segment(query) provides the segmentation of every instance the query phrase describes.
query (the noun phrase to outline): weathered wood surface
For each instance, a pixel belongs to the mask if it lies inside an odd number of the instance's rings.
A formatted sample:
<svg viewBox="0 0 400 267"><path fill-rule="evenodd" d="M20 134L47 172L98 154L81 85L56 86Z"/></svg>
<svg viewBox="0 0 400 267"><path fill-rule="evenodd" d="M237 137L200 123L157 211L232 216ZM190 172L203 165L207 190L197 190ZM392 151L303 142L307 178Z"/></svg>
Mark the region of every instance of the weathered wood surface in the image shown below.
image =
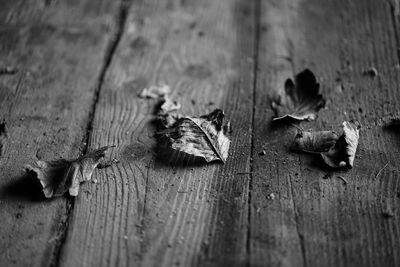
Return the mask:
<svg viewBox="0 0 400 267"><path fill-rule="evenodd" d="M66 226L69 201L65 197L52 200L44 200L35 180L24 176L23 166L38 159L50 159L76 156L80 149L86 149L83 144L86 134L95 90L102 67L108 44L112 34L113 13L117 7L113 1L71 1L67 3L51 1L0 1L0 68L9 67L17 68L18 72L12 75L4 74L0 75L0 120L5 126L7 137L2 139L0 151L0 266L41 266L56 265L58 258L58 248L62 242ZM0 135L5 136L4 131L0 131Z"/></svg>
<svg viewBox="0 0 400 267"><path fill-rule="evenodd" d="M252 2L232 1L153 1L133 1L125 24L123 36L106 76L97 106L90 146L95 147L111 144L119 146L111 156L119 158L121 163L96 174L99 185L88 184L84 186L91 194L83 194L77 199L65 249L61 261L65 266L80 265L106 266L110 265L129 266L136 265L149 266L194 265L221 264L244 265L246 258L246 244L248 212L248 178L236 173L249 171L251 133L254 39L254 6ZM188 159L173 159L170 165L155 159L153 149L155 145L153 120L157 101L141 99L137 96L144 87L164 83L170 85L173 91L172 97L182 104L184 113L190 115L204 114L218 107L224 108L227 116L233 119L233 133L230 157L225 165L191 166L190 162L182 167L179 163Z"/></svg>
<svg viewBox="0 0 400 267"><path fill-rule="evenodd" d="M1 64L23 66L24 71L13 75L0 75L0 119L5 121L9 136L0 150L1 219L5 222L0 229L0 265L77 266L399 266L399 195L397 160L400 150L399 133L382 128L381 119L399 112L399 7L397 1L304 0L232 1L228 0L156 1L104 1L100 4L88 0L81 3L62 4L53 0L29 5L21 2L2 4L0 34ZM272 124L271 97L281 90L285 80L307 67L317 74L328 103L316 122L300 123L304 129L337 129L343 120L356 119L363 125L355 166L352 170L336 172L326 169L318 158L288 151L297 129L290 126ZM175 157L169 164L155 158L154 120L157 101L137 98L143 87L166 83L173 89L172 97L182 104L184 113L190 115L202 114L221 106L233 124L232 145L227 163L198 166ZM76 155L79 149L93 149L105 145L117 145L108 157L120 159L120 163L107 169L96 170L94 177L99 183L85 183L78 198L61 198L50 201L37 201L29 191L22 189L21 166L36 159ZM370 66L378 69L378 77L372 78L362 74ZM349 183L345 184L337 176L343 176Z"/></svg>
<svg viewBox="0 0 400 267"><path fill-rule="evenodd" d="M251 200L250 266L399 266L399 195L397 161L399 150L399 134L382 129L380 119L397 113L399 95L398 84L399 74L398 45L389 1L308 1L262 1L261 29L258 60L255 125L264 125L255 129L254 138L255 150L265 147L267 154L254 160ZM289 154L289 146L296 132L295 127L274 126L269 123L273 115L271 110L264 108L270 105L270 96L282 87L284 80L307 67L312 68L320 78L323 93L328 97L327 109L322 111L317 122L300 124L304 127L317 130L337 128L345 120L353 119L360 121L363 126L354 168L347 172L332 172L323 168L318 158L302 154ZM375 79L362 74L364 70L374 66L380 73ZM339 174L348 181L347 186L338 178ZM379 172L389 161L388 166L376 177ZM275 194L275 199L271 199L270 193Z"/></svg>

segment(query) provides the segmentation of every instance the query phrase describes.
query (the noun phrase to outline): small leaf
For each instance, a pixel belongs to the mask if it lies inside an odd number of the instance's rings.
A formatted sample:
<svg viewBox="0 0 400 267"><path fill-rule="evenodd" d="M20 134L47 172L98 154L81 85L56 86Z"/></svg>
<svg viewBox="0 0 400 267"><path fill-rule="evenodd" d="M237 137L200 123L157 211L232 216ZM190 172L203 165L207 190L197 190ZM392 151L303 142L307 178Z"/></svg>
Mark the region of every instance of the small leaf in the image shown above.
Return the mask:
<svg viewBox="0 0 400 267"><path fill-rule="evenodd" d="M275 118L272 120L278 120L286 118L291 118L297 120L306 120L310 121L316 119L318 111L325 106L325 99L319 93L319 85L314 74L309 70L307 69L296 75L295 84L291 79L287 79L285 83L285 95L280 97L278 100L272 102L271 106L275 113Z"/></svg>
<svg viewBox="0 0 400 267"><path fill-rule="evenodd" d="M170 86L166 85L157 85L159 86L153 85L148 88L144 88L140 94L139 93L139 97L144 98L156 98L163 97L169 94L170 94L171 91Z"/></svg>
<svg viewBox="0 0 400 267"><path fill-rule="evenodd" d="M297 133L297 134L291 148L295 150L313 153L327 152L333 146L334 146L339 137L335 132L331 131L323 131L313 132L305 131L301 131Z"/></svg>
<svg viewBox="0 0 400 267"><path fill-rule="evenodd" d="M110 146L106 146L75 159L69 160L63 159L51 161L38 161L33 165L26 165L24 169L28 172L33 172L42 185L44 194L46 198L49 198L57 196L62 196L67 190L71 196L78 196L79 188L80 183L91 179L93 171L99 163L100 159L105 156L105 152Z"/></svg>
<svg viewBox="0 0 400 267"><path fill-rule="evenodd" d="M79 181L81 182L90 180L93 172L99 163L100 159L104 157L106 150L111 146L106 146L99 149L93 151L83 156L79 159L80 165L80 169L82 176L82 180Z"/></svg>
<svg viewBox="0 0 400 267"><path fill-rule="evenodd" d="M181 107L181 105L176 101L172 101L169 97L165 96L163 102L163 103L160 108L161 110L161 112L167 113L173 111L179 110Z"/></svg>
<svg viewBox="0 0 400 267"><path fill-rule="evenodd" d="M167 115L162 116L163 120L161 122L165 128L165 129L161 131L161 139L166 143L165 145L176 151L182 152L190 155L204 159L206 162L217 161L225 162L228 156L230 141L226 135L229 130L229 124L224 124L224 114L222 110L217 109L209 114L197 118L184 116L165 114Z"/></svg>
<svg viewBox="0 0 400 267"><path fill-rule="evenodd" d="M325 163L333 168L353 167L354 160L359 139L359 131L360 127L358 123L349 122L345 121L342 125L343 129L343 134L339 138L333 147L328 151L321 154Z"/></svg>
<svg viewBox="0 0 400 267"><path fill-rule="evenodd" d="M334 131L318 131L314 132L308 131L299 131L294 140L291 149L301 151L312 153L317 153L321 155L325 163L331 167L334 168L352 167L354 162L355 155L358 144L359 136L359 127L358 123L344 121L342 125L343 129L343 133L339 136Z"/></svg>

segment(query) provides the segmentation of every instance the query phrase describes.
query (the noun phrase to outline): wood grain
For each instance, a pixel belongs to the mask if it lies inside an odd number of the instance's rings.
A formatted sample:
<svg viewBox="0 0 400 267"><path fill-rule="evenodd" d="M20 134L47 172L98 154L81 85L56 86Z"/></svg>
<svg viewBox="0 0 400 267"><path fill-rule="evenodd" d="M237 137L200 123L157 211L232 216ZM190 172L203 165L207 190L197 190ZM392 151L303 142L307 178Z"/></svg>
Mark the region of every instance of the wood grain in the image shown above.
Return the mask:
<svg viewBox="0 0 400 267"><path fill-rule="evenodd" d="M275 94L283 85L282 81L307 67L315 71L319 78L328 101L327 109L322 111L317 122L300 124L305 129L338 129L342 121L352 119L360 121L363 126L354 169L347 171L332 171L325 168L319 159L308 155L289 153L289 146L296 132L295 128L266 125L255 130L255 148L265 146L267 154L254 159L254 176L252 181L250 254L252 265L317 266L398 266L399 233L398 210L399 201L398 174L395 163L399 152L398 133L382 129L381 119L398 112L398 44L389 1L308 1L269 1L263 5L262 12L276 8L276 16L282 20L282 29L274 33L278 23L266 23L267 33L260 38L259 68L256 95L256 121L270 121L273 115L270 111L260 111L262 107L269 106L271 98L266 96ZM283 53L261 50L274 39L279 41L279 47L283 47ZM362 73L370 67L378 69L378 77L372 78ZM269 193L275 193L275 200L268 199ZM349 183L345 185L338 175L344 177ZM388 161L388 166L376 177L378 173Z"/></svg>
<svg viewBox="0 0 400 267"><path fill-rule="evenodd" d="M118 146L110 157L120 158L120 164L96 173L99 185L87 184L83 188L91 193L79 197L76 203L70 230L62 257L62 265L105 266L113 265L124 266L140 265L145 266L200 266L228 264L239 266L245 264L248 211L248 177L237 173L249 171L253 100L252 89L253 85L255 24L253 1L152 1L133 1L122 37L106 76L96 111L93 132L90 141L90 147L113 144ZM184 158L173 158L169 164L157 159L154 153L155 142L153 122L157 101L137 98L138 93L145 87L164 83L170 85L173 91L171 97L183 104L182 112L188 115L200 115L219 107L224 108L227 116L233 120L233 133L230 157L225 165L214 164L198 166Z"/></svg>
<svg viewBox="0 0 400 267"><path fill-rule="evenodd" d="M283 91L282 86L287 78L293 76L293 69L291 61L292 53L291 32L288 32L294 24L295 1L261 1L260 33L257 63L258 67L256 85L256 94L254 132L253 169L251 187L249 253L250 266L304 266L305 261L303 257L302 240L297 224L298 216L293 195L294 185L298 179L295 175L300 174L297 155L288 154L288 141L291 137L292 132L287 131L290 127L283 125L276 126L271 124L271 120L274 114L271 109L271 98Z"/></svg>
<svg viewBox="0 0 400 267"><path fill-rule="evenodd" d="M383 128L383 120L399 113L400 56L399 1L301 0L219 0L185 0L57 1L0 1L0 219L0 266L398 266L400 242L400 197L398 161L400 150L399 128ZM288 124L272 124L271 99L282 92L284 80L309 67L318 76L327 104L315 122L301 122L301 128L316 130L339 130L343 120L358 120L362 126L360 142L353 170L334 171L325 167L319 157L291 152L289 148L297 130ZM223 108L233 127L230 155L225 165L217 164L200 165L185 156L172 156L166 160L159 157L157 151L155 115L159 101L137 97L144 87L167 84L172 88L171 98L182 103L182 113L193 116L204 114L216 108ZM22 173L23 165L37 160L76 156L81 152L105 145L117 145L107 157L120 159L120 163L94 172L95 183L84 183L76 200L67 197L44 201L36 182ZM377 70L377 77L364 74L370 67Z"/></svg>
<svg viewBox="0 0 400 267"><path fill-rule="evenodd" d="M59 244L62 240L67 220L67 198L44 200L39 184L31 177L24 176L23 165L33 162L38 159L48 160L60 157L72 157L78 154L85 136L95 89L112 29L112 13L115 6L111 1L71 1L67 3L47 1L1 1L0 18L0 68L12 68L18 70L15 74L4 73L0 74L0 120L3 126L0 156L0 216L2 224L0 228L0 266L46 266L56 264Z"/></svg>

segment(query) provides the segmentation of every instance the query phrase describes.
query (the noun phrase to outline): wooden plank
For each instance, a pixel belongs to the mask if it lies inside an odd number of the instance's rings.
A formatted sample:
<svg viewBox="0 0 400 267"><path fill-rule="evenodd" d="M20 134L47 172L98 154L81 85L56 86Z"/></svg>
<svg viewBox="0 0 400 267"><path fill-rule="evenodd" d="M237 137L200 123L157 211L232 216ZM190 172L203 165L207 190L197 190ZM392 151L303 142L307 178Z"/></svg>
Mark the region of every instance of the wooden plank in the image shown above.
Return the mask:
<svg viewBox="0 0 400 267"><path fill-rule="evenodd" d="M72 202L64 197L45 201L42 197L42 193L36 181L30 177L25 177L22 170L23 164L32 163L38 159L46 160L61 157L71 157L77 155L85 138L95 90L102 67L110 36L113 32L111 28L112 16L116 6L112 1L86 1L34 1L1 1L0 18L0 69L8 66L19 69L16 74L0 74L0 120L6 128L7 135L0 133L4 137L0 153L0 216L2 224L0 228L0 266L45 266L57 264L59 247L62 242L68 221L68 206Z"/></svg>
<svg viewBox="0 0 400 267"><path fill-rule="evenodd" d="M133 1L125 27L123 36L107 73L96 110L93 133L90 140L90 147L111 144L118 145L111 156L121 159L119 164L95 173L99 185L85 184L83 189L92 192L77 199L70 230L62 257L62 265L67 266L116 266L131 266L135 265L152 266L199 266L229 264L233 266L245 264L248 214L248 177L237 173L249 171L252 120L253 84L255 24L253 1L213 1L209 0L193 1ZM172 97L181 103L183 112L189 115L199 115L219 107L224 107L227 117L231 117L234 129L230 157L225 165L215 164L204 166L194 166L190 163L171 166L156 160L153 151L155 145L153 119L157 101L139 99L137 95L145 87L163 83L170 85L173 90Z"/></svg>
<svg viewBox="0 0 400 267"><path fill-rule="evenodd" d="M292 77L293 73L291 61L292 46L290 32L295 15L293 6L287 1L261 1L260 10L260 32L257 67L256 94L254 131L253 170L251 183L250 228L250 251L249 260L251 266L304 266L304 261L302 247L302 238L298 232L297 217L293 195L294 179L299 179L294 175L300 173L297 164L298 159L297 155L288 154L288 147L285 140L289 140L292 134L287 127L273 127L270 122L274 114L270 108L270 100L278 91L288 77Z"/></svg>
<svg viewBox="0 0 400 267"><path fill-rule="evenodd" d="M399 150L398 134L382 129L380 119L398 112L399 84L397 42L389 1L308 1L271 1L263 5L262 12L267 13L272 4L276 9L276 16L284 16L283 37L279 45L288 49L283 56L288 59L286 65L278 52L273 56L267 51L260 50L257 94L256 121L271 121L272 111L260 111L262 107L267 107L271 104L267 96L277 90L282 83L276 84L275 79L265 78L271 72L284 79L308 67L315 71L320 78L323 92L328 98L327 109L320 112L320 118L314 123L302 123L302 127L316 130L337 128L343 120L356 119L363 125L360 142L354 168L347 172L332 172L324 168L318 160L309 155L289 153L289 145L297 130L289 127L273 128L268 124L255 130L255 147L267 146L267 155L255 159L251 212L251 264L280 264L288 266L336 266L397 266L399 245L399 198L398 173L396 166ZM279 37L270 30L260 40L260 48L271 43L270 35ZM380 74L375 79L363 75L363 71L374 66ZM265 198L271 192L277 196L273 201ZM338 175L345 177L349 183L345 186ZM388 161L388 166L377 175ZM324 179L327 174L332 178ZM263 93L263 88L269 89Z"/></svg>

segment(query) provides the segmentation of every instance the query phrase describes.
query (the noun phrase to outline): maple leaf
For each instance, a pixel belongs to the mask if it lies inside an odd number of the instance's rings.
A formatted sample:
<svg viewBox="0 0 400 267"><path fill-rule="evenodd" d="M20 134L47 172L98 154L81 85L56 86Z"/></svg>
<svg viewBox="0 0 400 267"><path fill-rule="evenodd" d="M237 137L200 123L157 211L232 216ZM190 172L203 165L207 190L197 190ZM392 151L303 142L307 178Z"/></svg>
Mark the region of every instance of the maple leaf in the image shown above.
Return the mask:
<svg viewBox="0 0 400 267"><path fill-rule="evenodd" d="M161 116L161 123L164 128L160 133L161 137L166 146L176 151L182 152L192 156L204 159L206 162L219 161L225 162L228 156L230 141L226 135L229 130L229 123L224 123L224 114L222 110L217 109L208 114L198 117L192 117L177 115L165 114Z"/></svg>
<svg viewBox="0 0 400 267"><path fill-rule="evenodd" d="M41 184L43 188L43 192L46 198L49 198L57 196L61 196L68 191L71 196L77 196L79 191L79 186L81 182L88 181L91 179L94 170L99 163L100 159L104 157L106 150L111 146L106 146L93 151L76 159L62 159L50 161L38 161L33 165L26 165L25 170L29 173L34 173Z"/></svg>
<svg viewBox="0 0 400 267"><path fill-rule="evenodd" d="M319 85L314 74L308 69L305 70L297 74L294 82L290 78L285 81L285 94L272 102L271 107L275 113L274 121L289 118L297 120L306 120L310 121L316 119L318 111L325 106L325 99L319 93Z"/></svg>

